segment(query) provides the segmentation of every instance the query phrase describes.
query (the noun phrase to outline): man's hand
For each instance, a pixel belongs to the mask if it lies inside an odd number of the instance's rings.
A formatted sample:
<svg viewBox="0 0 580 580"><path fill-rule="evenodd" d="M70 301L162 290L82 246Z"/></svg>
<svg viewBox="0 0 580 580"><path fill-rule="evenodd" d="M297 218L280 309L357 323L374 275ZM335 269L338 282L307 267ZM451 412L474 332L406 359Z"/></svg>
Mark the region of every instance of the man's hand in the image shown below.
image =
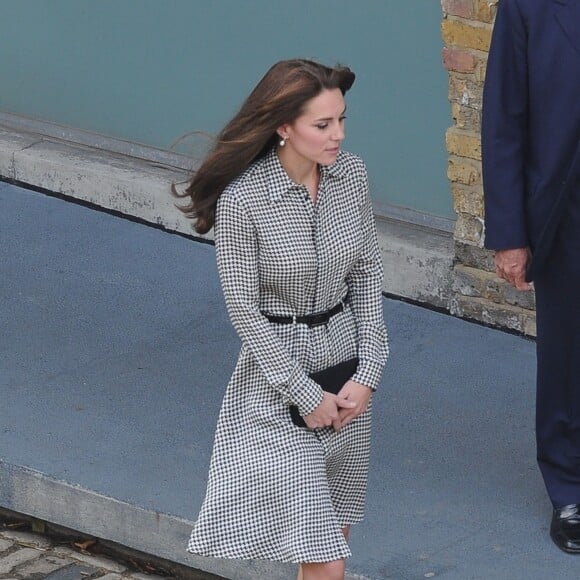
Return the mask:
<svg viewBox="0 0 580 580"><path fill-rule="evenodd" d="M339 415L342 428L366 411L372 394L372 389L352 380L348 380L340 391L338 396L355 403L354 407L348 408L343 408L339 410Z"/></svg>
<svg viewBox="0 0 580 580"><path fill-rule="evenodd" d="M342 425L339 411L343 409L351 409L355 407L357 403L324 391L322 401L311 413L303 417L307 426L311 429L326 427L332 425L335 431L339 431Z"/></svg>
<svg viewBox="0 0 580 580"><path fill-rule="evenodd" d="M525 274L530 255L528 248L516 248L518 249L497 250L495 254L496 274L501 278L507 281L518 290L524 291L532 289L532 285L525 281Z"/></svg>

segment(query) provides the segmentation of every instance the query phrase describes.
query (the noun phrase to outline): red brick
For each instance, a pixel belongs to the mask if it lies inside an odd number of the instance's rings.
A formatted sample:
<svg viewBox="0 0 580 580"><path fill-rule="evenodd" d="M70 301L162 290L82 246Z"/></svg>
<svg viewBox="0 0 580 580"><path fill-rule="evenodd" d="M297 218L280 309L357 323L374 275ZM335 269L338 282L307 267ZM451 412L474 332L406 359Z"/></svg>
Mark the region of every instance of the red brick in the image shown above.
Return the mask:
<svg viewBox="0 0 580 580"><path fill-rule="evenodd" d="M474 72L476 65L476 60L473 54L462 50L445 47L442 53L443 62L446 69L463 73L470 73Z"/></svg>
<svg viewBox="0 0 580 580"><path fill-rule="evenodd" d="M473 0L442 0L441 5L442 3L443 13L464 18L473 18L474 14L473 5Z"/></svg>

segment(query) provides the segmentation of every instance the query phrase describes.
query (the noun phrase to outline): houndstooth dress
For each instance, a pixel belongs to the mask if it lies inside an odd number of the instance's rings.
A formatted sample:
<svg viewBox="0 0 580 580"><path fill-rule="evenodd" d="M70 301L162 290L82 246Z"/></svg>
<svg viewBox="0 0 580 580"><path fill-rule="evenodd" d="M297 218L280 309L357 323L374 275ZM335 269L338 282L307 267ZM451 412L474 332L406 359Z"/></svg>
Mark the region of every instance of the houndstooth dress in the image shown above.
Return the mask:
<svg viewBox="0 0 580 580"><path fill-rule="evenodd" d="M358 355L360 362L354 380L375 390L389 352L383 318L381 287L383 275L369 195L366 170L360 158L342 151L333 165L322 168L316 204L305 187L290 180L273 150L233 181L219 198L215 234L218 269L229 315L242 341L241 353L225 394L217 426L206 495L188 545L189 553L222 558L261 559L291 562L327 562L351 556L340 528L362 520L367 480L371 418L370 409L337 433L331 428L311 430L292 424L288 406L295 403L303 416L315 410L322 398L321 388L306 375ZM271 323L263 314L300 316L329 310L342 300L346 308L323 326Z"/></svg>

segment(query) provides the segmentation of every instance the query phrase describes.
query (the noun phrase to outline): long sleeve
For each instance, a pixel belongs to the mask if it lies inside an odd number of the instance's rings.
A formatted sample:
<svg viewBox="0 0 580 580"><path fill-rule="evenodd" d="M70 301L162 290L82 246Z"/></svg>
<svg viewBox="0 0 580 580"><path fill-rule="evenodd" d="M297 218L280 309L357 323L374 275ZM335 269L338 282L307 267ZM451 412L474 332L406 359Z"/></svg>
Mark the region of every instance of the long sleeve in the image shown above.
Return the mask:
<svg viewBox="0 0 580 580"><path fill-rule="evenodd" d="M218 268L227 308L232 322L242 341L242 345L250 351L268 383L282 395L287 404L297 405L301 415L308 415L319 405L323 397L322 388L310 379L298 363L291 358L289 353L272 330L270 323L260 312L259 302L258 255L257 236L250 218L236 197L226 192L220 196L217 210L215 239Z"/></svg>
<svg viewBox="0 0 580 580"><path fill-rule="evenodd" d="M482 148L486 233L485 246L491 249L504 249L525 247L529 244L525 219L526 180L525 176L526 146L528 135L528 87L527 30L516 0L501 0L498 8L487 67L483 101Z"/></svg>
<svg viewBox="0 0 580 580"><path fill-rule="evenodd" d="M359 366L353 380L376 390L389 353L387 335L383 317L382 285L383 277L383 268L378 244L376 228L369 193L367 174L365 169L362 183L363 195L361 210L361 225L363 232L363 252L348 276L349 299L357 322L359 346Z"/></svg>

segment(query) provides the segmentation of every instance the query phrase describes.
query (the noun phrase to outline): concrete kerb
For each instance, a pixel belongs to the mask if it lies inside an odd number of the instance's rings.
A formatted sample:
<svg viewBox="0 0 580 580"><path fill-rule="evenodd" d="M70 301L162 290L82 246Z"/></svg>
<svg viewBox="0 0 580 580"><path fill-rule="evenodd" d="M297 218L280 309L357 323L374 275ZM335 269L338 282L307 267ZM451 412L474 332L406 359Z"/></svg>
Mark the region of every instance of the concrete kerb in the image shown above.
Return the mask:
<svg viewBox="0 0 580 580"><path fill-rule="evenodd" d="M39 136L14 133L0 128L0 175L11 180L80 200L161 226L169 230L192 235L191 222L177 210L168 188L171 183L180 183L187 179L187 172L164 165L80 145L47 140Z"/></svg>

